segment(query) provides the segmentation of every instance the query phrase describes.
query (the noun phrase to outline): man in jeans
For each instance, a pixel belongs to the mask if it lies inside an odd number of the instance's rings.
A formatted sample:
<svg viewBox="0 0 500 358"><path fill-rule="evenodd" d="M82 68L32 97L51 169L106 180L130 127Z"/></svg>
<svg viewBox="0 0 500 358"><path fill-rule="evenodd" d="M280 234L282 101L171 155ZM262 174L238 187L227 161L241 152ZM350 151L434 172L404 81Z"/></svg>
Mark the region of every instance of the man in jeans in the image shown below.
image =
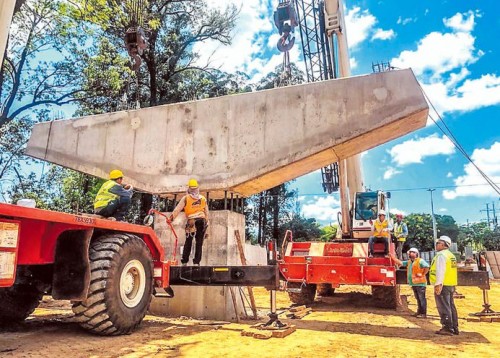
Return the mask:
<svg viewBox="0 0 500 358"><path fill-rule="evenodd" d="M193 239L195 239L195 255L192 263L196 266L200 266L200 262L202 258L202 250L203 242L205 238L205 234L209 224L209 213L208 204L206 198L202 195L200 193L197 180L191 178L188 182L187 194L180 200L170 217L170 221L174 220L183 209L186 216L186 240L184 246L181 262L183 266L186 266L188 262L192 247Z"/></svg>
<svg viewBox="0 0 500 358"><path fill-rule="evenodd" d="M451 239L447 236L441 236L436 242L436 250L438 251L431 264L429 276L430 283L434 285L434 289L436 304L441 320L442 328L435 334L450 336L459 334L458 325L458 317L457 310L455 306L453 296L457 282L457 264L455 255L448 249L451 245Z"/></svg>
<svg viewBox="0 0 500 358"><path fill-rule="evenodd" d="M427 282L426 276L429 270L429 264L424 260L419 257L419 252L417 248L412 248L407 252L408 256L408 260L404 261L401 261L391 253L391 258L396 264L407 268L407 278L409 286L412 287L417 303L418 308L415 317L420 318L426 318L427 310L426 290Z"/></svg>

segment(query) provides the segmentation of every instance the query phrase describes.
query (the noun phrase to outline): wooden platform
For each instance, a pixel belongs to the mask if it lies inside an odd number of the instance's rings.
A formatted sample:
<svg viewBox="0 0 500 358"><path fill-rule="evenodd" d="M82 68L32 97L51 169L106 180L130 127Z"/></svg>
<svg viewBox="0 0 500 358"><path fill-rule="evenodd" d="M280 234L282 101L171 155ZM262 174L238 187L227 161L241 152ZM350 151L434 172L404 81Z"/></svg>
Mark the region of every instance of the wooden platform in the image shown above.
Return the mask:
<svg viewBox="0 0 500 358"><path fill-rule="evenodd" d="M288 325L285 327L281 328L270 326L265 326L261 323L260 323L250 327L250 328L241 332L242 336L252 337L258 339L269 339L273 337L276 338L283 338L293 333L296 329L296 325Z"/></svg>

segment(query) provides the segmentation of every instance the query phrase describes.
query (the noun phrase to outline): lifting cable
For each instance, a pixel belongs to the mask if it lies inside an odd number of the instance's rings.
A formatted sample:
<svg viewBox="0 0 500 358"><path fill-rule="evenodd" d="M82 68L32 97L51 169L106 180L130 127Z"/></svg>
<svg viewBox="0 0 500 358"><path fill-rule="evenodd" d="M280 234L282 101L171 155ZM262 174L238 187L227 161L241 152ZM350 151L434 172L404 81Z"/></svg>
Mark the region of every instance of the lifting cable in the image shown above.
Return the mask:
<svg viewBox="0 0 500 358"><path fill-rule="evenodd" d="M436 114L439 120L435 120L432 115L429 114L429 118L434 122L439 129L453 144L466 159L476 168L479 173L486 181L495 191L496 193L500 195L500 188L485 172L481 170L468 154L459 142L457 138L453 134L450 128L446 124L444 120L435 107L420 84L419 84L422 92L425 98L430 105L433 110ZM443 122L441 127L439 121Z"/></svg>

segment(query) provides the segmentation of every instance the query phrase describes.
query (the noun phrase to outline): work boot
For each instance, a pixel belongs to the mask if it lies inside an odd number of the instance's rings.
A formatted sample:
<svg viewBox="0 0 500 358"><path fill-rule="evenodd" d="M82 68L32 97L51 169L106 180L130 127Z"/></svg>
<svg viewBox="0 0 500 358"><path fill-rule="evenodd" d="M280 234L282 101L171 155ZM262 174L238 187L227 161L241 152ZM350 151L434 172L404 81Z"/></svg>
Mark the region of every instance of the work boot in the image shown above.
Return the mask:
<svg viewBox="0 0 500 358"><path fill-rule="evenodd" d="M455 335L459 335L460 333L458 328L454 328L453 330L453 334Z"/></svg>
<svg viewBox="0 0 500 358"><path fill-rule="evenodd" d="M183 263L180 265L184 266L187 266L187 263Z"/></svg>
<svg viewBox="0 0 500 358"><path fill-rule="evenodd" d="M453 336L454 334L453 332L448 329L444 328L440 329L440 330L435 332L435 334L447 336Z"/></svg>
<svg viewBox="0 0 500 358"><path fill-rule="evenodd" d="M198 264L194 264L194 266L200 267L200 266L199 262Z"/></svg>

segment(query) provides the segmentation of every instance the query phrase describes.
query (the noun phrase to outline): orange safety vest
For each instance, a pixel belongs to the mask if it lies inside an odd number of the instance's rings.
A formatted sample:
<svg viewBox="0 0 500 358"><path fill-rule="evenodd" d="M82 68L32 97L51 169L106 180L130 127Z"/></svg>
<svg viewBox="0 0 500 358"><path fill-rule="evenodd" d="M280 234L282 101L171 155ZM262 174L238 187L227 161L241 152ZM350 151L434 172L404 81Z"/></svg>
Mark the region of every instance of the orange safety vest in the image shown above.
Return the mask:
<svg viewBox="0 0 500 358"><path fill-rule="evenodd" d="M390 238L390 232L382 232L383 229L387 229L388 227L388 222L386 218L382 223L378 218L374 223L374 236L379 237L383 237Z"/></svg>
<svg viewBox="0 0 500 358"><path fill-rule="evenodd" d="M185 213L188 218L192 215L204 211L206 207L206 199L204 196L200 196L200 199L195 199L193 198L189 195L187 195L184 209Z"/></svg>
<svg viewBox="0 0 500 358"><path fill-rule="evenodd" d="M420 258L416 258L413 262L412 265L412 269L411 273L409 272L408 271L408 276L412 275L411 276L412 283L417 284L427 283L426 275L424 274L425 270L425 269L420 267ZM410 261L412 260L408 260L408 264Z"/></svg>

